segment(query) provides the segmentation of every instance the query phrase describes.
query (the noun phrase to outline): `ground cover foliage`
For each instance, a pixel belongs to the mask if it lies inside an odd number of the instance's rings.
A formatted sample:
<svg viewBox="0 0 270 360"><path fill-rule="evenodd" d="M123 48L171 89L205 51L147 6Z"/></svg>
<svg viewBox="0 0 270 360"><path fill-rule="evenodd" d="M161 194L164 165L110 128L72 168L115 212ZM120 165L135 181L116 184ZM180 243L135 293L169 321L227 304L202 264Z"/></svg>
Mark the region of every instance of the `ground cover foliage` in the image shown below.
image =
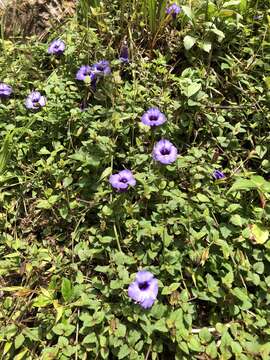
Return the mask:
<svg viewBox="0 0 270 360"><path fill-rule="evenodd" d="M80 2L76 15L50 35L46 42L35 39L1 39L1 80L13 87L13 95L0 103L0 129L2 145L0 156L0 325L0 351L3 359L269 359L270 246L269 233L270 206L269 157L269 90L270 86L269 17L267 1L196 1L181 2L182 11L174 18L166 14L166 2ZM139 269L149 270L158 280L158 298L150 309L143 309L128 297L127 290ZM103 59L109 60L112 73L97 82L95 90L85 83L74 80L80 65L91 64ZM152 159L153 145L162 138L168 139L178 148L179 157L171 165L162 165ZM109 184L109 176L126 168L132 170L137 184L124 192L118 192ZM159 127L151 128L141 123L141 115L153 105L166 115L167 121ZM25 99L34 88L47 97L46 107L34 112L25 108ZM63 57L47 55L48 43L59 37L67 44ZM129 64L118 59L125 40L129 50ZM225 179L215 180L212 176L214 169L225 173Z"/></svg>

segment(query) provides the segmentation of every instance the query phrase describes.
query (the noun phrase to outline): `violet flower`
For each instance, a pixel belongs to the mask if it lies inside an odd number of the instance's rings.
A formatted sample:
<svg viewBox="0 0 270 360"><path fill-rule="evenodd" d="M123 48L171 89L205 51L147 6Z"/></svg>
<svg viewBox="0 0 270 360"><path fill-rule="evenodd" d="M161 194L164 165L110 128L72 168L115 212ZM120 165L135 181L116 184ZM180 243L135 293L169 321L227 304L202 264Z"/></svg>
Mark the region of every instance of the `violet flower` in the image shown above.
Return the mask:
<svg viewBox="0 0 270 360"><path fill-rule="evenodd" d="M214 170L212 175L216 181L217 180L223 179L225 178L225 174L219 170Z"/></svg>
<svg viewBox="0 0 270 360"><path fill-rule="evenodd" d="M41 93L37 91L32 91L28 96L25 101L25 105L27 109L37 110L38 109L45 106L46 104L46 97L41 95Z"/></svg>
<svg viewBox="0 0 270 360"><path fill-rule="evenodd" d="M106 60L101 60L92 66L92 69L93 73L99 77L102 77L110 74L111 73L111 69L108 61Z"/></svg>
<svg viewBox="0 0 270 360"><path fill-rule="evenodd" d="M91 82L95 82L96 78L95 74L93 72L92 68L88 65L84 65L80 67L76 74L76 79L80 81L85 81L87 77L89 77Z"/></svg>
<svg viewBox="0 0 270 360"><path fill-rule="evenodd" d="M129 186L134 186L136 185L136 181L131 171L126 169L125 169L116 174L111 175L109 179L109 181L113 188L117 189L119 191L123 191L127 190Z"/></svg>
<svg viewBox="0 0 270 360"><path fill-rule="evenodd" d="M9 97L10 97L11 93L12 95L13 90L11 86L7 84L3 83L0 83L0 97L1 99L5 99Z"/></svg>
<svg viewBox="0 0 270 360"><path fill-rule="evenodd" d="M135 281L129 285L128 292L128 296L142 307L146 309L152 307L157 297L158 291L158 282L156 278L155 279L153 274L147 271L140 271L137 272Z"/></svg>
<svg viewBox="0 0 270 360"><path fill-rule="evenodd" d="M174 3L169 6L168 6L166 10L166 14L170 15L174 18L176 18L177 15L181 12L181 8L175 3Z"/></svg>
<svg viewBox="0 0 270 360"><path fill-rule="evenodd" d="M141 119L142 123L149 126L154 127L152 126L157 126L161 125L166 122L166 118L164 114L157 108L151 108L146 112L144 113Z"/></svg>
<svg viewBox="0 0 270 360"><path fill-rule="evenodd" d="M163 164L170 164L174 162L177 158L178 152L177 154L177 149L170 141L163 139L158 142L155 145L153 149L152 156L154 160L158 161Z"/></svg>
<svg viewBox="0 0 270 360"><path fill-rule="evenodd" d="M57 39L53 41L52 41L48 48L48 53L54 55L59 56L63 54L65 49L65 44L62 40L58 39Z"/></svg>

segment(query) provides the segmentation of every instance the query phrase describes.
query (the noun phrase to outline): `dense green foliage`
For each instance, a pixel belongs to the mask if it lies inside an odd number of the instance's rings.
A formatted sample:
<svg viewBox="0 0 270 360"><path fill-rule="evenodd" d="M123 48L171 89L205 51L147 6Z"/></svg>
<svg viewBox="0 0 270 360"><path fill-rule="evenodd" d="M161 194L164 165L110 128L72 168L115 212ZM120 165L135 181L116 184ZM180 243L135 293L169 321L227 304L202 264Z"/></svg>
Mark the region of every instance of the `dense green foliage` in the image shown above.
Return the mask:
<svg viewBox="0 0 270 360"><path fill-rule="evenodd" d="M184 1L182 11L176 19L165 15L165 3L148 0L144 2L119 1L88 4L82 0L78 13L43 44L33 37L27 41L1 39L1 80L13 86L14 96L0 104L0 132L2 143L0 158L0 352L3 359L139 359L238 359L270 359L270 242L268 229L270 221L269 142L270 56L268 1ZM160 281L158 298L151 310L144 310L129 299L127 289L138 269L148 269ZM113 74L98 82L96 92L75 80L76 71L83 64L91 64L102 59L110 60ZM170 140L180 150L176 163L164 167L153 161L151 155L153 144L163 137ZM116 192L109 184L108 176L124 168L132 169L137 182L136 186L123 193ZM155 130L141 124L140 117L151 106L156 106L165 113L168 121ZM47 96L47 105L37 112L28 111L24 105L25 98L35 88ZM60 36L67 46L64 56L57 58L47 54L48 42ZM124 38L130 47L130 64L123 64L117 59ZM212 174L215 169L223 171L227 178L214 181ZM79 108L83 99L88 105L84 112Z"/></svg>

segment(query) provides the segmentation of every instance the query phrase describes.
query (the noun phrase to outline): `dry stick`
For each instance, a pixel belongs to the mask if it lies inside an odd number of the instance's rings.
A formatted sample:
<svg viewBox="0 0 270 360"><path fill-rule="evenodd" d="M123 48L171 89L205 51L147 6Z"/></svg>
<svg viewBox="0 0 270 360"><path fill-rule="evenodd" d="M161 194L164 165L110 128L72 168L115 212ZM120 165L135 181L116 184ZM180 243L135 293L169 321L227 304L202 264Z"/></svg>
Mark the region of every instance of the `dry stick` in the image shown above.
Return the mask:
<svg viewBox="0 0 270 360"><path fill-rule="evenodd" d="M152 342L149 346L147 353L145 357L145 360L148 360L148 358L150 354L152 346Z"/></svg>

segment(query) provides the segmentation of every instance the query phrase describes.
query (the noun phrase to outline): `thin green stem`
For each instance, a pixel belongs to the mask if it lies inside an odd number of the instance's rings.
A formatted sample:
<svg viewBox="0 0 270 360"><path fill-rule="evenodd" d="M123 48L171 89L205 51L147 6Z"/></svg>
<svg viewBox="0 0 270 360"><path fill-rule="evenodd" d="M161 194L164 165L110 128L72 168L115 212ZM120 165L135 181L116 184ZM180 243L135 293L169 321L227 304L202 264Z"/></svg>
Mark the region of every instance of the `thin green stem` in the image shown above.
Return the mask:
<svg viewBox="0 0 270 360"><path fill-rule="evenodd" d="M114 230L115 236L118 248L118 249L121 253L122 251L120 243L118 234L115 222L113 226Z"/></svg>

